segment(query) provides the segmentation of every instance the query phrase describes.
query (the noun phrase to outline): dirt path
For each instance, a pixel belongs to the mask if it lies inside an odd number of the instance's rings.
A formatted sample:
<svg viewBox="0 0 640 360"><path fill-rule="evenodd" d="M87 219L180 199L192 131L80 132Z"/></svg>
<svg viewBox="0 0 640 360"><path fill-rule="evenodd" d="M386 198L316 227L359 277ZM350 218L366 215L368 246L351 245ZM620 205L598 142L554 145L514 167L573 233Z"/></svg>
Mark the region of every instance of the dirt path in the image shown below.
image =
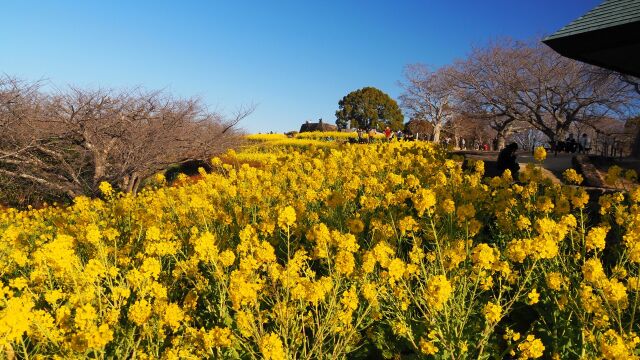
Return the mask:
<svg viewBox="0 0 640 360"><path fill-rule="evenodd" d="M572 159L574 154L559 153L556 157L552 154L549 154L543 163L543 168L549 171L554 174L558 178L562 179L562 173L567 169L572 168ZM534 162L533 156L529 153L518 154L518 161L520 164Z"/></svg>

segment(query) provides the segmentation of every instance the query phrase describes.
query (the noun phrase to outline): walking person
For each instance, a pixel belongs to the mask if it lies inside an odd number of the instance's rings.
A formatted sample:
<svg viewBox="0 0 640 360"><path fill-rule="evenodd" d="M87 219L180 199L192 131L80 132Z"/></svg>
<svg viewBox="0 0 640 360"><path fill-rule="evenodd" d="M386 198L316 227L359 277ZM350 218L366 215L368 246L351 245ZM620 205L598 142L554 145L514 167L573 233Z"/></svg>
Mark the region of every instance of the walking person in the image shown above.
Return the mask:
<svg viewBox="0 0 640 360"><path fill-rule="evenodd" d="M591 148L591 140L587 134L583 133L579 140L580 153L588 154Z"/></svg>
<svg viewBox="0 0 640 360"><path fill-rule="evenodd" d="M358 143L363 143L364 141L364 131L362 129L358 128L357 133Z"/></svg>
<svg viewBox="0 0 640 360"><path fill-rule="evenodd" d="M578 148L578 144L574 137L572 133L570 133L568 138L566 140L566 145L565 143L566 148L566 152L575 153Z"/></svg>
<svg viewBox="0 0 640 360"><path fill-rule="evenodd" d="M376 134L376 130L372 129L369 129L368 134L368 141L369 143L373 142Z"/></svg>

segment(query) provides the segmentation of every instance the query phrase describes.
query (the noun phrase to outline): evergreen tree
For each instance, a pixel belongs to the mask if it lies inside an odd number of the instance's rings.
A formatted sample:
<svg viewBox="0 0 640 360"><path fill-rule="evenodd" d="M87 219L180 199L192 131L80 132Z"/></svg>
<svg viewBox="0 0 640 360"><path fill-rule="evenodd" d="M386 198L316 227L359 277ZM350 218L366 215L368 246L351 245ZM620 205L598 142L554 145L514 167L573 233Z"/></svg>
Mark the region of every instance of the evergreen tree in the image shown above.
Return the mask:
<svg viewBox="0 0 640 360"><path fill-rule="evenodd" d="M339 101L339 108L336 112L336 124L341 130L349 126L365 129L375 129L382 130L388 126L394 131L402 129L404 117L396 101L380 90L373 87L364 87L364 88L351 92Z"/></svg>

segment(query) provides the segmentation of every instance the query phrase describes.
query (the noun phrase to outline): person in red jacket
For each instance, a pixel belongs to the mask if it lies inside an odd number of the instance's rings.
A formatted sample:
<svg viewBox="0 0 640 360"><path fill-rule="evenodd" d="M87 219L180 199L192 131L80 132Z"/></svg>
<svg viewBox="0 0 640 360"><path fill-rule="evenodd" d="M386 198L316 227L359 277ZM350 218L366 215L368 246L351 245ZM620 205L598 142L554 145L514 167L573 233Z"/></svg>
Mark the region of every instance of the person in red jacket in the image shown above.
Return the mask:
<svg viewBox="0 0 640 360"><path fill-rule="evenodd" d="M386 127L385 132L384 130L385 136L387 141L390 141L391 135L391 129L388 127Z"/></svg>

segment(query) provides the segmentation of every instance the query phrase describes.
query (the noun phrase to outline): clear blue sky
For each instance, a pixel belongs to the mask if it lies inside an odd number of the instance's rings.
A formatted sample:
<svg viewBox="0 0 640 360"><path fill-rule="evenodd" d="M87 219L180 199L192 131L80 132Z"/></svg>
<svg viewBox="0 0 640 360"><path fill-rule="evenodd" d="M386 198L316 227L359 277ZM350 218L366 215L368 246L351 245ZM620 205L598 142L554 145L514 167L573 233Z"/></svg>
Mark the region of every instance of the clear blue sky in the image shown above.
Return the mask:
<svg viewBox="0 0 640 360"><path fill-rule="evenodd" d="M0 12L0 72L31 80L45 79L58 87L72 85L113 88L140 86L150 89L163 88L179 96L200 96L212 110L230 113L241 104L256 103L259 108L241 124L249 132L297 130L303 121L319 119L333 123L338 100L350 91L366 86L376 86L395 98L401 93L398 85L404 64L419 62L440 66L465 55L473 45L480 45L493 38L507 36L522 40L551 33L598 4L599 0L407 1L400 0L320 1L32 1L8 0L3 2Z"/></svg>

